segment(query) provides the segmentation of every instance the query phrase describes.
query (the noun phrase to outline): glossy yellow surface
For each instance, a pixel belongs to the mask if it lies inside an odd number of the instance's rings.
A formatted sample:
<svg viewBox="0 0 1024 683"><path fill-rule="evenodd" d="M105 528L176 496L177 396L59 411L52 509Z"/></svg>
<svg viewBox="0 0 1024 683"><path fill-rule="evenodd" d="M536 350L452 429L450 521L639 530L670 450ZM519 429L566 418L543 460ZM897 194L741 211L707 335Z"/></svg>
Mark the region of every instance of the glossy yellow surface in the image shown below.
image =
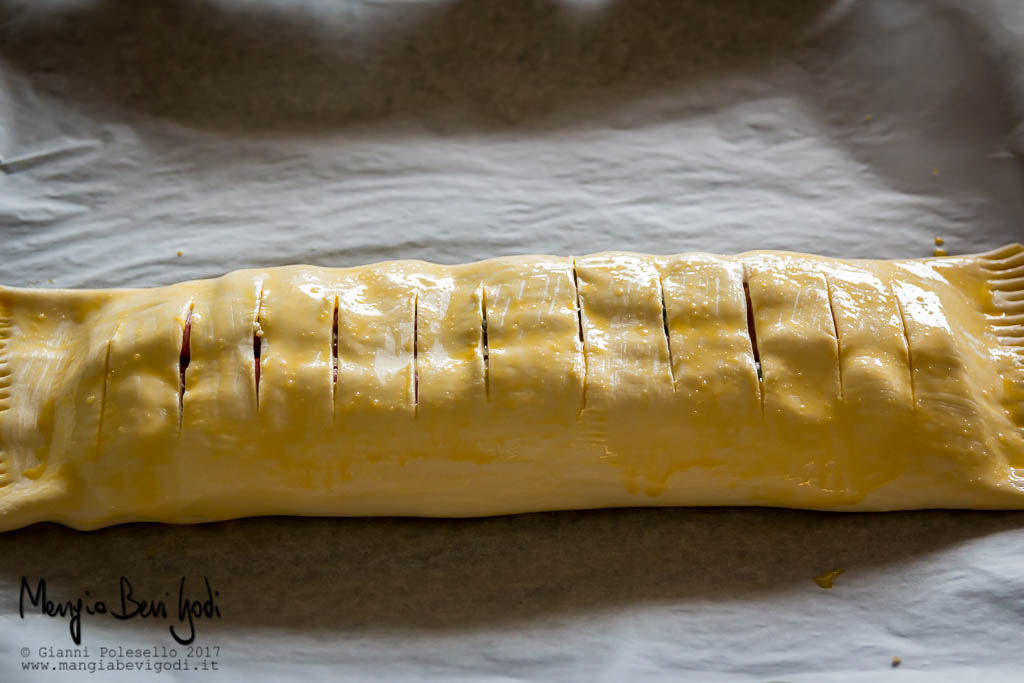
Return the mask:
<svg viewBox="0 0 1024 683"><path fill-rule="evenodd" d="M846 572L844 568L836 568L812 579L821 589L832 589L837 578Z"/></svg>
<svg viewBox="0 0 1024 683"><path fill-rule="evenodd" d="M0 530L49 519L85 529L131 520L194 522L263 514L472 516L554 509L644 505L762 505L842 510L886 510L929 507L1024 508L1024 247L1013 245L987 255L906 261L847 261L779 252L658 256L617 252L570 258L525 255L451 267L407 260L339 270L301 266L235 272L220 278L145 290L51 291L0 288ZM187 327L190 353L182 384L179 360Z"/></svg>

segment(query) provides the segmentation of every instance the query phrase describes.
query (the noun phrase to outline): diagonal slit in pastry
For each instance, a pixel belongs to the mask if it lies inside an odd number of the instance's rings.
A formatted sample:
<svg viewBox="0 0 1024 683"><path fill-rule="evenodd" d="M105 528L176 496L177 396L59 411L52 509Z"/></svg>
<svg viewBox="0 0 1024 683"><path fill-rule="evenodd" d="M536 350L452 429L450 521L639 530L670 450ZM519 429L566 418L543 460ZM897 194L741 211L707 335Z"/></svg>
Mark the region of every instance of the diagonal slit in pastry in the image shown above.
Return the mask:
<svg viewBox="0 0 1024 683"><path fill-rule="evenodd" d="M336 384L338 380L339 361L338 350L339 318L339 306L338 297L335 295L334 300L332 322L331 350L332 358L332 384Z"/></svg>
<svg viewBox="0 0 1024 683"><path fill-rule="evenodd" d="M481 350L483 363L484 377L485 396L489 401L490 397L490 358L488 336L487 309L487 303L486 288L481 284L480 297L481 327Z"/></svg>
<svg viewBox="0 0 1024 683"><path fill-rule="evenodd" d="M414 297L413 308L414 308L413 331L413 397L414 413L418 415L419 397L419 383L420 379L419 366L419 299L418 294Z"/></svg>
<svg viewBox="0 0 1024 683"><path fill-rule="evenodd" d="M749 338L750 345L759 382L763 382L763 373L757 338L754 311L751 299L748 276L744 272L743 287L745 299L745 309L747 334Z"/></svg>
<svg viewBox="0 0 1024 683"><path fill-rule="evenodd" d="M191 336L194 306L194 301L190 301L186 313L182 331L182 339L178 365L180 378L179 383L178 408L178 428L180 433L182 426L184 414L184 401L186 386L186 372L191 360Z"/></svg>
<svg viewBox="0 0 1024 683"><path fill-rule="evenodd" d="M255 316L253 322L252 352L254 365L253 370L255 386L255 394L257 409L259 408L260 402L260 389L261 369L263 354L264 338L264 331L261 323L261 319L263 312L263 301L264 291L261 284L258 297Z"/></svg>
<svg viewBox="0 0 1024 683"><path fill-rule="evenodd" d="M582 386L582 395L579 415L583 414L587 407L589 368L587 357L587 348L584 331L582 302L580 291L578 272L575 257L572 260L572 271L575 315L579 344L579 353L581 357L584 371Z"/></svg>

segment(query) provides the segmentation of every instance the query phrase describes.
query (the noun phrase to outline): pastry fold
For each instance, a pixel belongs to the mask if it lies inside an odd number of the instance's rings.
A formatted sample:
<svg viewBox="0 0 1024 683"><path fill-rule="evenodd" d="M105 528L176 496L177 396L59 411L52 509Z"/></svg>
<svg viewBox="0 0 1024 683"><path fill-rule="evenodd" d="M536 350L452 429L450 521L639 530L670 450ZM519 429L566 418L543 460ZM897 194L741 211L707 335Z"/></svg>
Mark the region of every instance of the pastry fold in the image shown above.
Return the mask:
<svg viewBox="0 0 1024 683"><path fill-rule="evenodd" d="M1024 246L1012 245L984 255L897 261L840 260L783 252L657 256L615 251L576 258L522 255L451 267L408 260L341 269L298 266L239 271L214 279L135 290L43 290L0 288L0 531L49 520L85 530L133 520L190 523L259 515L374 515L473 516L560 509L664 505L753 505L853 511L928 508L1024 508Z"/></svg>

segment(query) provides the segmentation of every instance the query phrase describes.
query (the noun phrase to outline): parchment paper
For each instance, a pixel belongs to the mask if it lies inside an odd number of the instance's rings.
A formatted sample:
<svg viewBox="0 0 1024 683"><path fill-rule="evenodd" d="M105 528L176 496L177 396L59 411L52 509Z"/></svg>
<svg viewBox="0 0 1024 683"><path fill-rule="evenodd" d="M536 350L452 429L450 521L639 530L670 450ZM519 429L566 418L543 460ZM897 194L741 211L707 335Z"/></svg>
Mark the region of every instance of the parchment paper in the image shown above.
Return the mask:
<svg viewBox="0 0 1024 683"><path fill-rule="evenodd" d="M1016 1L685 0L257 2L257 0L0 2L0 283L51 287L158 285L262 264L354 265L394 257L453 263L511 253L579 254L612 248L661 253L779 248L855 257L910 257L930 254L937 235L951 253L979 251L1022 238L1024 103L1024 5ZM48 524L0 535L0 680L705 681L1019 681L1024 633L1024 515L946 511L843 515L763 509L629 509L463 520L266 518L190 527L128 525L87 534ZM178 648L169 627L187 633L176 612L181 579L188 597L205 598L205 576L221 616L196 620L194 643L216 671L55 672L61 662L101 662L99 648ZM30 602L19 616L22 576L34 593L42 577L53 602L102 600L116 612L124 576L135 600L164 600L167 617L84 615L79 625L89 657L51 656L45 648L74 648L67 618L45 616ZM846 569L829 591L811 579L835 568ZM105 662L173 661L108 653ZM24 670L31 662L50 663L50 672Z"/></svg>

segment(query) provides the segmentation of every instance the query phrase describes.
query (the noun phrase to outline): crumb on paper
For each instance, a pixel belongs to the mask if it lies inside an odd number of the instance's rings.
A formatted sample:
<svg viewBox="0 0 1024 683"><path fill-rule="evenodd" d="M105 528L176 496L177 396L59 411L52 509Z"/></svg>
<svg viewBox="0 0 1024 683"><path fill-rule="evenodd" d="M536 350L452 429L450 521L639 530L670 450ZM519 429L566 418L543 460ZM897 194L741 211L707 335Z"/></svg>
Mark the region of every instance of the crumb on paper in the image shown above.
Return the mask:
<svg viewBox="0 0 1024 683"><path fill-rule="evenodd" d="M941 236L937 236L934 238L934 242L936 246L941 246L944 244L944 240Z"/></svg>
<svg viewBox="0 0 1024 683"><path fill-rule="evenodd" d="M897 656L893 656L891 664L892 668L898 668L900 665L902 661L900 657Z"/></svg>
<svg viewBox="0 0 1024 683"><path fill-rule="evenodd" d="M822 589L831 589L835 580L846 571L842 568L837 568L813 578L814 582Z"/></svg>
<svg viewBox="0 0 1024 683"><path fill-rule="evenodd" d="M864 115L863 119L864 123L870 123L873 119L873 115L869 113Z"/></svg>
<svg viewBox="0 0 1024 683"><path fill-rule="evenodd" d="M932 169L932 175L935 176L939 176L940 174L940 169L937 167L936 167Z"/></svg>
<svg viewBox="0 0 1024 683"><path fill-rule="evenodd" d="M176 253L177 258L178 257L181 257L183 254L182 250L178 250Z"/></svg>

